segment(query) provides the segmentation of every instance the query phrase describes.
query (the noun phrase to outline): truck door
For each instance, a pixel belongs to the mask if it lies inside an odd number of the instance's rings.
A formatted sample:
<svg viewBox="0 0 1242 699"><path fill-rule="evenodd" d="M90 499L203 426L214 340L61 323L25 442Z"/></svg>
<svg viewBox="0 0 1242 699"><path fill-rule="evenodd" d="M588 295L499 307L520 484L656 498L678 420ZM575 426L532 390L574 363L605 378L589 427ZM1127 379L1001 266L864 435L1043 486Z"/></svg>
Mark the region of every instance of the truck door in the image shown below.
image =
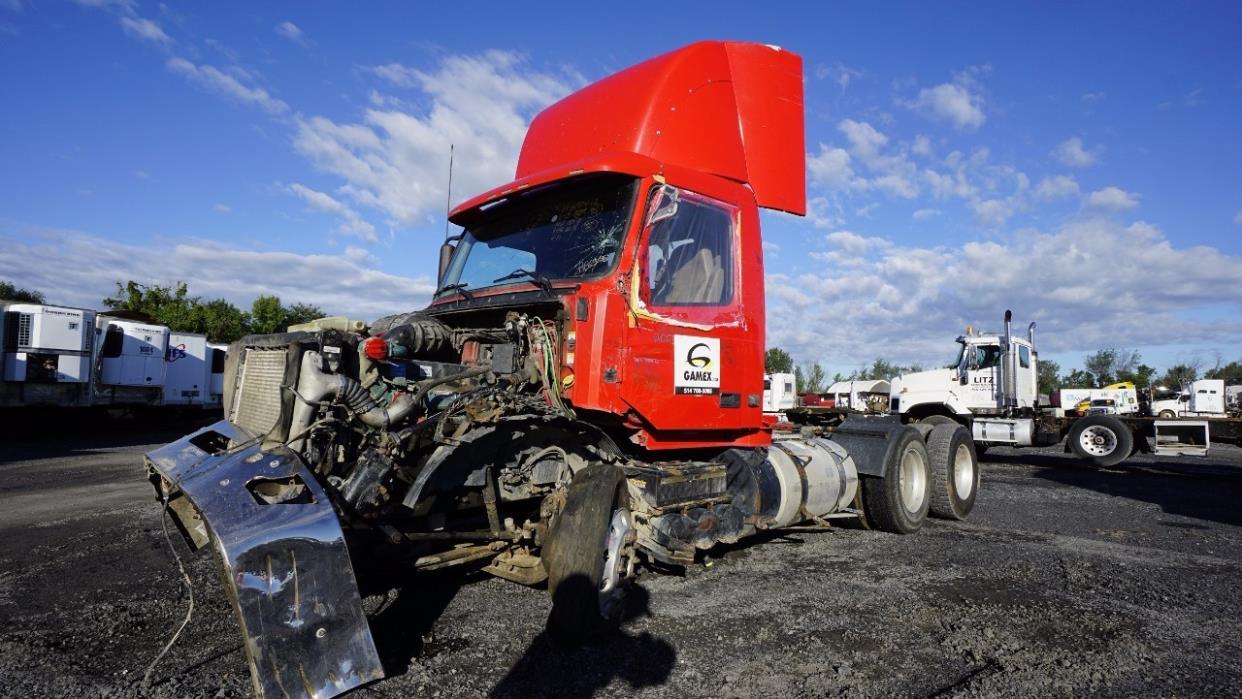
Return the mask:
<svg viewBox="0 0 1242 699"><path fill-rule="evenodd" d="M761 420L763 328L748 327L744 314L740 236L741 208L706 195L662 185L650 191L645 226L638 244L638 275L630 283L637 285L634 318L625 334L629 355L627 374L621 385L622 398L658 430L734 430L756 426ZM775 403L782 387L772 385L771 397Z"/></svg>
<svg viewBox="0 0 1242 699"><path fill-rule="evenodd" d="M968 383L965 387L965 403L970 409L985 408L999 407L997 377L997 371L1002 355L998 344L967 344L965 358L968 366L967 379Z"/></svg>
<svg viewBox="0 0 1242 699"><path fill-rule="evenodd" d="M1032 359L1032 347L1015 340L1017 359L1016 384L1017 390L1016 397L1018 407L1033 407L1036 403L1037 380L1035 367L1035 363Z"/></svg>

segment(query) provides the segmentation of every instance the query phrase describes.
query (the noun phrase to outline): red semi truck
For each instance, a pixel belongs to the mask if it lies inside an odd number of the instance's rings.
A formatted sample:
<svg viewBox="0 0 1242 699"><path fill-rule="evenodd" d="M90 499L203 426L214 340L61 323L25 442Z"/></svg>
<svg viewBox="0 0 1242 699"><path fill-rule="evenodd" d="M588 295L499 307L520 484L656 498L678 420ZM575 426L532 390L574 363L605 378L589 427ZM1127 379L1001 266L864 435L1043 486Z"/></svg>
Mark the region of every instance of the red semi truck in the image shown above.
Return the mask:
<svg viewBox="0 0 1242 699"><path fill-rule="evenodd" d="M665 54L601 80L547 108L530 124L513 182L472 198L449 215L464 230L441 249L439 288L427 309L375 322L368 333L325 330L245 337L230 349L225 384L225 420L147 455L150 480L192 547L212 547L219 556L242 629L256 694L331 696L383 676L360 600L350 556L382 556L416 570L470 566L551 592L549 629L575 638L613 621L628 583L641 565L684 566L706 549L769 529L845 516L897 534L918 531L928 513L962 519L973 507L979 480L970 434L959 425L909 426L887 418L850 418L825 438L773 434L761 409L765 316L759 208L806 213L801 58L778 47L705 41Z"/></svg>

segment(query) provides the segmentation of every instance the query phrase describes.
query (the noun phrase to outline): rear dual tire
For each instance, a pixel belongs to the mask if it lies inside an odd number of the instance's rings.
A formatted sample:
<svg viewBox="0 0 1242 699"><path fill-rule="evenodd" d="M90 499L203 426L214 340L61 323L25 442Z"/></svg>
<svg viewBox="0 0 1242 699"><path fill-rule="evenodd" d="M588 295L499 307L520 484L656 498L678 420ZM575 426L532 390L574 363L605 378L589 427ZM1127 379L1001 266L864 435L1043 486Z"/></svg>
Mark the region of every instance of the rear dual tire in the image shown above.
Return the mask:
<svg viewBox="0 0 1242 699"><path fill-rule="evenodd" d="M979 485L980 473L976 448L970 433L966 428L954 422L936 425L928 435L927 444L931 468L931 488L930 515L945 519L964 520L974 506Z"/></svg>
<svg viewBox="0 0 1242 699"><path fill-rule="evenodd" d="M860 485L863 504L868 526L891 533L908 534L919 531L929 511L932 474L929 453L918 430L911 427L901 430L886 460L883 478L864 478Z"/></svg>

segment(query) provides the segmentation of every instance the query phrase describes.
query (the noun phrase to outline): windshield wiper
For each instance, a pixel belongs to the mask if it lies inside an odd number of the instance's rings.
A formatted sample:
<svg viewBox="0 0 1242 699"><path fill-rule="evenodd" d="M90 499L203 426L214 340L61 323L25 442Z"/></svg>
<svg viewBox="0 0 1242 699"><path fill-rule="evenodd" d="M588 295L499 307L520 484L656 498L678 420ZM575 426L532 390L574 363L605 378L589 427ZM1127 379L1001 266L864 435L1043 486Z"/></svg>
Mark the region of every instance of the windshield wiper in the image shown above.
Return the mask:
<svg viewBox="0 0 1242 699"><path fill-rule="evenodd" d="M462 295L465 299L470 300L474 299L473 293L465 288L469 285L465 283L454 283L442 287L437 291L437 295L445 292L456 291Z"/></svg>
<svg viewBox="0 0 1242 699"><path fill-rule="evenodd" d="M549 295L553 295L552 285L551 281L545 276L536 272L522 268L519 268L508 274L494 280L493 283L497 283L513 279L526 278L530 279Z"/></svg>

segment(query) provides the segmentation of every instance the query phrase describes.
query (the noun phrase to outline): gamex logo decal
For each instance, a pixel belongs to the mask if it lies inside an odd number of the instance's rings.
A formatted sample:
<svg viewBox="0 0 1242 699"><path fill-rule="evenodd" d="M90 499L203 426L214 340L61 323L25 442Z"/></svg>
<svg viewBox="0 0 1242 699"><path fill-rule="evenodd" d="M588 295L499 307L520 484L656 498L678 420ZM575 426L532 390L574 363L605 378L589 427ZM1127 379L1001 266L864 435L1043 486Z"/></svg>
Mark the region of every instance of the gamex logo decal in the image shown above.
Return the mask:
<svg viewBox="0 0 1242 699"><path fill-rule="evenodd" d="M701 369L706 369L710 368L712 363L710 355L710 349L708 345L704 343L697 343L691 347L686 356L686 362L691 366Z"/></svg>

